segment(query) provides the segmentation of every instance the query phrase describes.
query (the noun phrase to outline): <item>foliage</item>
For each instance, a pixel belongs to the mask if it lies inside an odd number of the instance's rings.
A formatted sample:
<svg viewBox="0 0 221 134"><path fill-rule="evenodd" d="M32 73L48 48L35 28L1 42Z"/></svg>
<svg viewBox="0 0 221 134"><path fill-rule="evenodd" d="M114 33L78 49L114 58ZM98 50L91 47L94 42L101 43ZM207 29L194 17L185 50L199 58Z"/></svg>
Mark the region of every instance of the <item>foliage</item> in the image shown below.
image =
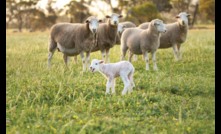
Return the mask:
<svg viewBox="0 0 221 134"><path fill-rule="evenodd" d="M131 12L131 16L136 18L140 24L141 23L148 21L151 21L152 19L161 18L159 13L156 7L156 5L155 5L151 2L146 2L141 5L138 5L132 8Z"/></svg>
<svg viewBox="0 0 221 134"><path fill-rule="evenodd" d="M134 79L136 86L131 94L124 96L119 95L123 88L123 84L120 78L116 79L116 95L104 95L106 81L101 74L88 72L82 73L82 64L79 57L77 65L70 60L69 69L65 68L63 61L62 54L56 51L51 63L52 65L50 71L47 67L47 45L49 32L17 33L13 33L6 31L6 112L6 134L17 133L24 134L32 133L37 134L60 133L72 134L79 133L87 133L92 134L97 133L114 134L112 133L133 134L144 134L148 133L153 134L164 133L173 134L194 134L198 133L215 134L215 33L214 29L208 29L206 30L190 30L186 42L182 45L183 59L178 62L174 62L174 58L172 48L166 49L158 50L157 54L159 71L145 71L145 63L140 55L137 62L132 62L135 68L135 72ZM119 61L120 53L120 45L113 47L110 52L111 63ZM101 59L100 52L91 53L91 58ZM150 68L153 62L150 59Z"/></svg>
<svg viewBox="0 0 221 134"><path fill-rule="evenodd" d="M86 17L90 16L89 10L87 6L84 4L86 4L88 3L83 0L79 1L72 0L72 1L65 6L66 7L68 7L68 10L66 10L66 15L70 16L71 19L70 22L83 22L86 18Z"/></svg>
<svg viewBox="0 0 221 134"><path fill-rule="evenodd" d="M207 19L212 20L210 21L215 22L215 0L200 0L199 9L200 13Z"/></svg>

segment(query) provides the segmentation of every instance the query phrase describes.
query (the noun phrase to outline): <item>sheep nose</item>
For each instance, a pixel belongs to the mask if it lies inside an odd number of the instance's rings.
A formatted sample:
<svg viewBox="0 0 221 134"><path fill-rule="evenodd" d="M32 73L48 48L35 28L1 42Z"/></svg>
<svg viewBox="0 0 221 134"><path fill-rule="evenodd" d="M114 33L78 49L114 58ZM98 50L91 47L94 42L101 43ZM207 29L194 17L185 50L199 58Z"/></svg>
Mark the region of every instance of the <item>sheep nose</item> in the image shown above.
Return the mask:
<svg viewBox="0 0 221 134"><path fill-rule="evenodd" d="M167 30L164 31L164 32L165 33Z"/></svg>
<svg viewBox="0 0 221 134"><path fill-rule="evenodd" d="M92 29L92 30L95 34L96 30L96 29Z"/></svg>
<svg viewBox="0 0 221 134"><path fill-rule="evenodd" d="M117 23L117 21L114 21L115 26Z"/></svg>

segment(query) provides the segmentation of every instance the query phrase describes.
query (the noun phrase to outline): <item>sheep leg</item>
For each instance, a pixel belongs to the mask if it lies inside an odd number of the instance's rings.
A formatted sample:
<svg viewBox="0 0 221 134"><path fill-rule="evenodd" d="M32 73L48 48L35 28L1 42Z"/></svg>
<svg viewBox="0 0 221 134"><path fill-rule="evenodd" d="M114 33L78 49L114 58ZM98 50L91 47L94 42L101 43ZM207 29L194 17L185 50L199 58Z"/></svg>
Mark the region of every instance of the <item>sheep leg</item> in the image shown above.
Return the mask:
<svg viewBox="0 0 221 134"><path fill-rule="evenodd" d="M50 63L54 53L57 47L56 43L52 41L51 42L49 46L49 50L48 48L49 52L48 57L48 68L50 68Z"/></svg>
<svg viewBox="0 0 221 134"><path fill-rule="evenodd" d="M74 56L74 63L77 64L77 56Z"/></svg>
<svg viewBox="0 0 221 134"><path fill-rule="evenodd" d="M143 52L143 58L145 59L146 65L146 70L149 70L149 62L148 53L147 52Z"/></svg>
<svg viewBox="0 0 221 134"><path fill-rule="evenodd" d="M109 52L110 49L106 49L106 63L110 63Z"/></svg>
<svg viewBox="0 0 221 134"><path fill-rule="evenodd" d="M102 60L105 61L105 57L106 53L105 50L101 50L102 56Z"/></svg>
<svg viewBox="0 0 221 134"><path fill-rule="evenodd" d="M121 47L121 61L125 59L125 56L128 48L126 47L122 47L123 45Z"/></svg>
<svg viewBox="0 0 221 134"><path fill-rule="evenodd" d="M48 57L48 68L50 68L50 63L54 53L56 49L52 50L54 51L49 52Z"/></svg>
<svg viewBox="0 0 221 134"><path fill-rule="evenodd" d="M88 68L87 67L88 71L90 67L90 52L86 52L86 65Z"/></svg>
<svg viewBox="0 0 221 134"><path fill-rule="evenodd" d="M115 79L113 79L111 85L112 90L112 94L115 94Z"/></svg>
<svg viewBox="0 0 221 134"><path fill-rule="evenodd" d="M86 68L85 61L84 52L81 52L80 55L82 60L83 68L83 72L85 72Z"/></svg>
<svg viewBox="0 0 221 134"><path fill-rule="evenodd" d="M68 56L65 54L63 54L63 59L66 66L68 67Z"/></svg>
<svg viewBox="0 0 221 134"><path fill-rule="evenodd" d="M130 82L128 78L128 77L129 76L121 75L122 80L124 84L124 88L122 92L122 95L125 95L127 93L128 89L129 87L130 89Z"/></svg>
<svg viewBox="0 0 221 134"><path fill-rule="evenodd" d="M181 44L178 44L177 46L178 52L179 57L178 57L180 61L182 58L182 53L180 52L180 48Z"/></svg>
<svg viewBox="0 0 221 134"><path fill-rule="evenodd" d="M113 79L112 78L108 78L106 85L106 90L105 94L110 94L110 88L112 85L112 81Z"/></svg>
<svg viewBox="0 0 221 134"><path fill-rule="evenodd" d="M137 55L132 56L134 57L133 60L133 61L137 61L138 59Z"/></svg>
<svg viewBox="0 0 221 134"><path fill-rule="evenodd" d="M128 58L131 63L133 55L133 54L130 50L129 53L128 57L129 56Z"/></svg>
<svg viewBox="0 0 221 134"><path fill-rule="evenodd" d="M173 46L173 53L174 51L175 60L178 61L179 60L179 56L177 44L176 44L174 45Z"/></svg>
<svg viewBox="0 0 221 134"><path fill-rule="evenodd" d="M152 54L153 66L153 70L157 71L158 69L156 62L156 51L153 51Z"/></svg>

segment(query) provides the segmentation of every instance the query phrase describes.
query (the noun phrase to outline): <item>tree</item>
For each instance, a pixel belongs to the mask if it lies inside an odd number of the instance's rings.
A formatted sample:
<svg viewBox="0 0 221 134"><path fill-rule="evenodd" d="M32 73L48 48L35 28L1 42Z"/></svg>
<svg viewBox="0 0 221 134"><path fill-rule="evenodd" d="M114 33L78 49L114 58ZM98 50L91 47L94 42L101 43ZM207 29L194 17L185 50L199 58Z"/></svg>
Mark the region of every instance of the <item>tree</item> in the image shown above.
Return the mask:
<svg viewBox="0 0 221 134"><path fill-rule="evenodd" d="M139 24L147 21L151 21L153 19L157 18L161 18L159 13L156 7L156 5L151 2L146 2L140 5L138 5L134 7L132 7L131 12L131 18L127 18L130 19L137 19L135 23L139 23Z"/></svg>
<svg viewBox="0 0 221 134"><path fill-rule="evenodd" d="M202 16L206 18L207 19L212 20L210 21L215 22L215 0L200 0L199 7L199 11L201 12Z"/></svg>
<svg viewBox="0 0 221 134"><path fill-rule="evenodd" d="M69 8L68 9L67 11L66 9L66 15L70 16L70 20L71 24L73 22L83 22L86 18L86 17L90 15L88 7L86 6L88 3L86 1L82 0L80 2L73 0L71 2L64 6Z"/></svg>

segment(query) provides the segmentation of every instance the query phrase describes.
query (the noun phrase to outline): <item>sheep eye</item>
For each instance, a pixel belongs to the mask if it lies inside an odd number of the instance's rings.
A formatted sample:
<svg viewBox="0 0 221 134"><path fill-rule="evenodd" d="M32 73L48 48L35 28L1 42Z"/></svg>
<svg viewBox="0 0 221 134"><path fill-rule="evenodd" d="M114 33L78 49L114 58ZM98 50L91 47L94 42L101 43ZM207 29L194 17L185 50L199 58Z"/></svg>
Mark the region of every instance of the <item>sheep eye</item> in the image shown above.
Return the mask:
<svg viewBox="0 0 221 134"><path fill-rule="evenodd" d="M96 66L98 63L95 63Z"/></svg>

